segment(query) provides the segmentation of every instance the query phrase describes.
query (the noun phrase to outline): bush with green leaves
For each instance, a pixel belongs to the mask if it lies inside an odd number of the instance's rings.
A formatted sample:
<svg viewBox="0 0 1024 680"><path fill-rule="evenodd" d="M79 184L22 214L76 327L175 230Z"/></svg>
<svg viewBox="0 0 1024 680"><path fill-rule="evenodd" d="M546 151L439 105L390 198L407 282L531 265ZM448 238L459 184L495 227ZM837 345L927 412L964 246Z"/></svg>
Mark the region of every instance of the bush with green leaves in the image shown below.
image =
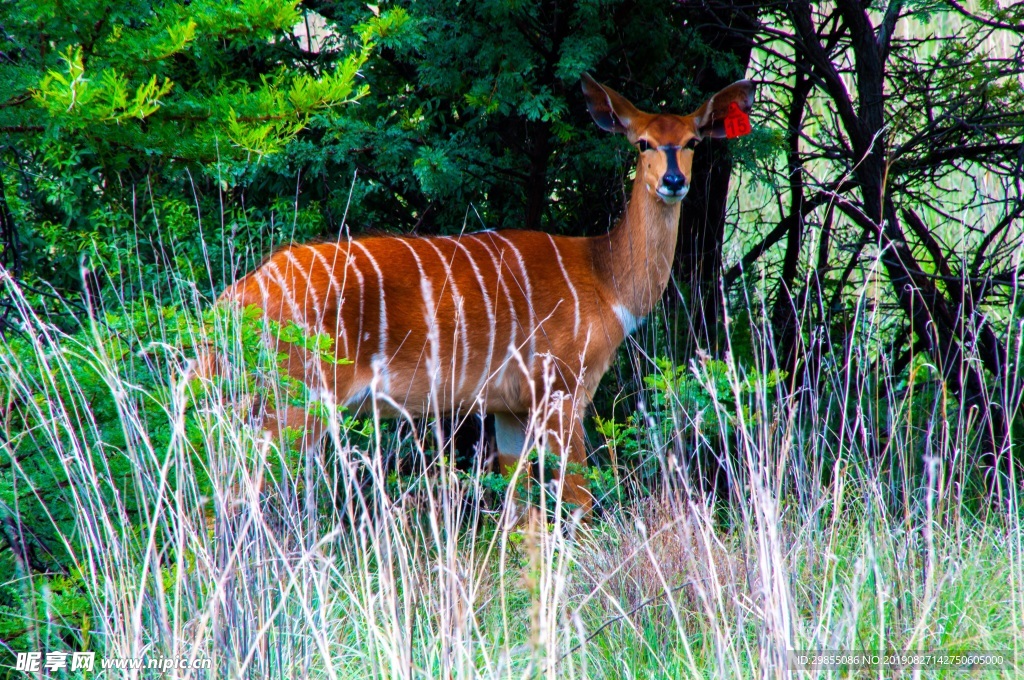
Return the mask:
<svg viewBox="0 0 1024 680"><path fill-rule="evenodd" d="M191 322L175 310L140 306L134 312L91 319L77 334L67 335L38 318L26 320L21 333L0 342L0 371L6 378L0 385L0 405L3 409L2 448L5 454L0 474L0 518L7 550L0 554L0 626L11 650L87 648L91 614L80 547L84 535L99 522L111 528L123 543L142 541L147 510L137 491L142 472L135 462L141 457L161 467L173 447L170 374L176 371L179 350L162 342L152 343L146 339L174 337L181 341ZM210 488L205 468L198 457L190 472L199 488Z"/></svg>
<svg viewBox="0 0 1024 680"><path fill-rule="evenodd" d="M0 107L0 179L17 233L16 252L5 252L6 266L32 283L43 281L64 295L80 292L79 261L100 275L100 290L123 290L132 283L123 264L139 257L146 266L146 284L134 291L167 294L160 278L212 271L212 287L251 263L252 252L238 247L252 234L231 234L229 214L240 209L247 219L274 216L288 230L266 240L273 243L322 233L322 224L297 224L295 205L281 213L279 202L295 195L295 168L288 188L279 186L255 199L249 191L267 178L268 159L300 144L300 138L337 127L345 108L368 94L359 77L389 16L376 17L367 9L356 27L339 27L333 48L308 56L294 30L304 17L298 0L234 3L169 0L79 0L69 3L16 1L0 7L0 92L4 92Z"/></svg>
<svg viewBox="0 0 1024 680"><path fill-rule="evenodd" d="M98 535L142 556L153 533L153 496L182 493L197 517L220 521L232 511L219 500L227 481L214 479L225 466L218 456L226 437L250 458L241 469L264 469L268 489L283 484L301 490L307 457L286 444L262 443L252 411L276 408L280 402L310 404L307 387L282 373L283 347L294 343L328 362L338 363L329 336L308 334L293 324L282 325L265 319L259 309L214 308L198 315L145 298L116 313L89 315L77 332L67 333L26 311L19 333L0 340L0 451L0 524L5 548L0 555L0 632L11 651L90 649L90 631L104 628L89 606L106 585L89 574L90 549ZM341 417L342 434L366 438L365 427L332 408L321 417ZM215 356L221 372L195 378L196 360ZM6 289L24 304L20 290ZM181 546L159 545L155 548L181 550ZM141 569L142 563L123 567Z"/></svg>
<svg viewBox="0 0 1024 680"><path fill-rule="evenodd" d="M595 430L603 440L601 456L612 464L607 469L591 471L591 483L599 497L606 495L622 500L623 480L629 480L641 489L656 490L660 485L660 476L666 465L658 458L668 452L690 459L703 452L719 455L730 450L729 441L736 436L737 428L750 428L773 418L779 383L785 379L785 372L775 369L762 373L752 367L739 376L732 363L709 359L687 365L677 365L667 358L659 357L654 360L655 371L643 377L645 387L640 400L642 408L621 418L594 417Z"/></svg>

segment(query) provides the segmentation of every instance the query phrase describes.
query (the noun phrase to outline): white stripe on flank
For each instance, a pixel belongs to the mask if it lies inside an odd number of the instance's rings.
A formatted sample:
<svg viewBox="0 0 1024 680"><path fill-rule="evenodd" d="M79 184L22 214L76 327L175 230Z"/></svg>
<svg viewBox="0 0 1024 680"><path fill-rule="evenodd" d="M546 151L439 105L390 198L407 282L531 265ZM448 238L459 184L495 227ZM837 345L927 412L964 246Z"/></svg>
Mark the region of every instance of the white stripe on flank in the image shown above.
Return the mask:
<svg viewBox="0 0 1024 680"><path fill-rule="evenodd" d="M420 276L420 282L421 294L425 308L424 317L427 324L427 335L430 352L427 359L427 368L432 390L438 383L440 365L439 354L439 337L436 319L436 307L432 284L424 269L422 261L415 249L410 242L402 238L395 239L405 245L415 259Z"/></svg>
<svg viewBox="0 0 1024 680"><path fill-rule="evenodd" d="M502 265L490 246L480 234L469 234L463 238L472 238L482 246L488 254L494 267L497 281L497 286L504 293L507 300L510 313L510 337L505 357L502 362L500 370L497 375L496 384L500 385L503 380L506 371L512 360L512 352L517 349L516 340L516 329L519 325L518 318L511 292L502 275ZM495 320L497 312L497 302L495 302ZM499 291L495 290L495 298ZM482 232L488 235L492 232ZM495 323L495 335L496 333L496 321Z"/></svg>
<svg viewBox="0 0 1024 680"><path fill-rule="evenodd" d="M575 287L572 282L564 265L563 260L557 246L556 242L552 236L548 234L551 245L554 251L560 268L573 299L575 315L574 320L574 337L578 337L581 321L581 313L579 296Z"/></svg>
<svg viewBox="0 0 1024 680"><path fill-rule="evenodd" d="M263 279L262 271L258 269L251 274L261 293L262 301L261 308L264 313L265 314L269 313L268 307L270 299L269 292Z"/></svg>
<svg viewBox="0 0 1024 680"><path fill-rule="evenodd" d="M305 269L294 254L292 249L284 251L284 254L291 264L306 280L305 294L310 297L312 302L315 316L315 324L310 324L317 334L324 331L323 322L323 313L319 296L314 287L310 278L310 272ZM305 300L302 309L305 313Z"/></svg>
<svg viewBox="0 0 1024 680"><path fill-rule="evenodd" d="M359 301L358 328L356 329L355 350L355 356L351 357L353 361L357 360L363 339L364 330L365 298L365 278L363 274L356 264L355 259L351 251L351 245L352 241L350 239L349 247L345 252L345 265L346 279L349 267L351 268L356 276L359 289Z"/></svg>
<svg viewBox="0 0 1024 680"><path fill-rule="evenodd" d="M266 277L261 268L253 272L253 277L261 293L264 302L261 306L264 316L272 318L271 310L269 309L271 301L271 295L268 285L270 277ZM273 339L274 343L275 351L277 350L277 338L269 338L269 333L265 326L263 332L268 343Z"/></svg>
<svg viewBox="0 0 1024 680"><path fill-rule="evenodd" d="M369 388L371 394L375 394L390 395L390 375L387 370L388 362L383 354L379 353L371 356L371 364L372 372L374 377Z"/></svg>
<svg viewBox="0 0 1024 680"><path fill-rule="evenodd" d="M286 284L285 276L273 258L266 263L267 264L263 267L273 274L272 278L281 288L285 303L287 304L291 311L291 320L301 327L306 328L305 320L298 308L296 300L293 293Z"/></svg>
<svg viewBox="0 0 1024 680"><path fill-rule="evenodd" d="M496 336L496 318L493 304L481 272L470 251L458 238L444 237L454 242L455 246L463 251L468 259L476 277L484 302L486 312L490 326L487 358L480 378L474 390L474 395L478 395L483 388L485 383L489 376Z"/></svg>
<svg viewBox="0 0 1024 680"><path fill-rule="evenodd" d="M462 390L465 384L467 370L470 351L466 314L465 301L459 292L451 269L450 262L446 260L444 254L431 239L424 239L419 242L429 245L437 254L445 271L445 282L450 283L456 307L456 318L460 334L462 356L458 390ZM453 345L453 364L459 351ZM439 305L443 294L443 285L437 297Z"/></svg>
<svg viewBox="0 0 1024 680"><path fill-rule="evenodd" d="M511 241L503 236L499 232L494 232L488 236L502 240L514 253L523 276L523 284L525 284L525 292L520 286L520 291L524 293L526 299L528 310L530 327L528 331L528 336L530 348L530 357L527 366L532 371L534 357L536 353L536 334L538 323L532 300L533 294L528 272L524 259L521 253Z"/></svg>
<svg viewBox="0 0 1024 680"><path fill-rule="evenodd" d="M378 351L375 356L386 363L387 359L386 354L387 337L388 329L386 310L384 279L383 273L376 260L372 255L367 247L357 240L352 240L351 245L360 248L370 262L378 277L379 291L379 336ZM360 311L360 318L362 318L363 310L362 302L361 301ZM361 299L362 301L362 279L360 276L361 292ZM353 260L352 264L354 269L358 272Z"/></svg>
<svg viewBox="0 0 1024 680"><path fill-rule="evenodd" d="M327 272L336 300L336 313L335 328L327 332L339 339L340 338L344 348L343 353L347 358L349 351L348 341L342 310L344 301L343 294L343 287L340 281L336 278L335 269L327 260L325 256L314 246L306 246L312 254L314 259L321 263ZM327 305L325 304L323 314L326 315L326 311Z"/></svg>

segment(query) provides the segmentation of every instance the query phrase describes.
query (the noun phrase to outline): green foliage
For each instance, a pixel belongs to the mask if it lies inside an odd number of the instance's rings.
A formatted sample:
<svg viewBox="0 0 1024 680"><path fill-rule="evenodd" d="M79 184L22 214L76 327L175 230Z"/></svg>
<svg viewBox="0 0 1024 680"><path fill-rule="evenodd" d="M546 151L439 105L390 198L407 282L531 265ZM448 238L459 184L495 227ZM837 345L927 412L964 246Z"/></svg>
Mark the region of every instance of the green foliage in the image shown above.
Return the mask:
<svg viewBox="0 0 1024 680"><path fill-rule="evenodd" d="M81 288L79 261L106 283L102 290L134 295L119 263L141 257L140 266L151 268L150 291L168 300L166 281L201 270L219 273L208 284L217 288L224 263L234 261L220 248L199 248L212 235L203 229L202 217L242 211L259 224L290 223L311 204L278 208L281 197L295 196L295 174L308 168L290 167L289 189L278 186L253 196L250 188L266 181L270 156L279 155L338 125L345 107L368 94L358 77L374 47L373 40L396 24L389 13L374 18L367 10L358 35L338 26L338 48L306 57L293 33L303 16L297 1L188 2L181 0L80 0L70 3L40 3L17 0L0 6L0 50L6 57L0 61L0 190L8 200L24 251L17 254L23 279L32 282L45 281L61 293L75 295ZM164 232L163 209L177 202L188 206L187 212L179 212L174 235ZM245 231L228 235L230 249L252 243ZM294 234L275 233L255 240L278 243ZM293 233L307 238L323 230L321 218L315 231ZM175 257L167 258L168 244L181 248Z"/></svg>
<svg viewBox="0 0 1024 680"><path fill-rule="evenodd" d="M121 313L106 314L70 335L40 324L0 342L0 402L4 405L0 452L0 524L7 549L0 556L0 632L11 650L89 649L90 589L98 585L82 579L83 542L94 521L108 522L115 517L119 543L144 555L152 509L146 491L153 475L184 450L188 463L182 471L186 484L203 498L212 497L211 464L215 451L206 437L218 426L208 421L228 405L240 411L253 404L273 409L281 398L307 406L311 400L306 386L281 372L286 344L297 344L327 363L337 365L348 361L335 356L331 337L308 334L295 325L267 321L255 306L240 312L224 308L209 309L201 318L144 298ZM255 469L257 456L267 469L267 480L277 482L281 473L300 480L304 457L294 450L249 446L250 469ZM218 357L222 371L191 383L192 395L185 409L181 403L180 374L188 356ZM367 425L345 416L342 432L368 438ZM324 418L340 416L337 410L313 401L314 410ZM247 415L238 411L233 419L220 416L220 425L241 426ZM164 482L173 494L180 478L172 474ZM101 517L82 516L81 507L95 508ZM48 619L51 623L42 631L36 622ZM210 508L195 507L196 513L211 512Z"/></svg>
<svg viewBox="0 0 1024 680"><path fill-rule="evenodd" d="M76 651L90 649L91 602L85 590L81 572L73 571L67 574L44 575L18 582L8 581L0 586L0 633L9 651L36 651L43 649L54 651ZM3 566L6 573L11 569L8 559ZM39 626L45 620L47 625Z"/></svg>
<svg viewBox="0 0 1024 680"><path fill-rule="evenodd" d="M245 49L269 49L300 21L296 1L281 3L257 0L237 4L157 2L148 5L143 23L127 21L132 3L113 0L95 3L91 11L120 19L102 21L87 41L70 25L55 19L48 26L54 33L49 36L62 49L34 60L24 51L21 59L3 73L6 78L29 86L38 77L36 85L13 90L8 120L43 128L42 134L21 140L28 149L44 144L55 131L74 134L67 142L91 156L97 172L105 174L122 171L140 155L151 156L156 163L183 162L228 163L220 168L243 174L251 165L249 156L280 150L310 123L313 116L364 96L367 88L354 84L358 69L366 62L372 43L367 39L314 76L279 63L266 73L247 73L240 69L235 52ZM31 12L24 3L13 3L10 19L24 31L10 36L18 48L31 37L31 28L18 22ZM263 63L270 66L279 60L269 53ZM165 172L170 168L154 166L150 171Z"/></svg>
<svg viewBox="0 0 1024 680"><path fill-rule="evenodd" d="M706 437L728 436L738 423L757 423L763 416L766 408L772 405L757 401L775 393L777 385L787 374L775 368L765 375L753 370L740 378L726 361L708 360L701 363L697 369L674 365L669 359L659 358L655 362L659 372L644 377L644 381L651 390L652 405L655 411L677 410L690 415Z"/></svg>
<svg viewBox="0 0 1024 680"><path fill-rule="evenodd" d="M655 359L657 371L644 377L646 409L642 412L636 411L621 419L595 417L595 428L604 441L605 451L611 465L606 469L589 471L591 486L598 497L621 498L623 477L633 477L641 487L653 490L657 488L663 464L655 453L678 444L687 455L694 455L700 447L718 447L723 440L734 437L739 426L748 428L762 424L770 415L775 403L778 384L787 377L784 371L774 369L764 374L748 368L741 377L727 361L709 360L689 366L676 365L663 356Z"/></svg>
<svg viewBox="0 0 1024 680"><path fill-rule="evenodd" d="M32 95L38 105L52 117L69 115L64 124L70 127L80 127L111 122L121 124L131 118L144 119L156 112L160 106L160 98L166 96L174 85L166 78L159 84L156 75L151 76L150 81L139 84L134 93L130 93L127 77L112 69L103 71L98 78L98 84L92 84L93 79L86 78L82 47L69 47L61 57L66 65L67 73L50 70L44 77Z"/></svg>
<svg viewBox="0 0 1024 680"><path fill-rule="evenodd" d="M0 517L8 550L0 558L0 628L9 649L27 651L89 648L90 609L79 548L91 519L81 515L81 506L102 507L113 527L119 527L119 541L129 544L147 540L139 531L149 511L137 490L140 472L136 462L141 455L160 466L172 454L171 389L166 380L177 362L176 352L161 340L173 338L180 342L191 322L173 309L140 306L125 315L109 315L74 335L63 335L42 327L0 343L0 403L6 404L0 472ZM209 489L204 466L197 462L190 471L199 487ZM143 348L140 338L162 339Z"/></svg>
<svg viewBox="0 0 1024 680"><path fill-rule="evenodd" d="M602 0L454 3L446 0L393 4L387 23L382 16L374 40L382 47L381 58L368 62L364 73L371 92L353 113L355 120L330 132L321 146L335 177L361 177L348 217L355 226L451 234L467 228L531 228L578 235L603 232L621 205L621 178L634 157L623 140L593 127L580 92L579 77L586 70L606 79L629 72L631 81L625 93L643 107L687 112L697 107L705 97L686 80L705 56L685 23L682 8L648 0ZM352 25L365 14L364 2L310 2L309 6L337 25ZM683 87L694 94L680 97Z"/></svg>

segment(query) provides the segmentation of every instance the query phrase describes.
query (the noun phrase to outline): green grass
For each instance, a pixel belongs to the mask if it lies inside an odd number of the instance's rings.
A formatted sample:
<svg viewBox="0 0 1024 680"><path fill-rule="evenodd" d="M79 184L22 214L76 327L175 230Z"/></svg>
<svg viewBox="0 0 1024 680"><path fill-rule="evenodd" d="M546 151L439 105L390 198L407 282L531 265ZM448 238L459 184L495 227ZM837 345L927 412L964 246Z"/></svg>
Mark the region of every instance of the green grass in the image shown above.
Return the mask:
<svg viewBox="0 0 1024 680"><path fill-rule="evenodd" d="M578 678L785 677L786 650L1006 650L1019 659L1024 651L1019 484L995 502L979 491L967 416L928 381L928 365L918 363L919 387L903 383L880 399L863 385L873 378L832 363L826 385L800 408L751 360L695 364L672 380L648 380L642 396L649 409L619 455L616 494L588 526L565 515L533 529L513 525L487 476L454 470L431 432L348 421L316 455L280 455L247 423L254 382L246 370L204 387L184 379L186 347L205 337L248 343L233 325L202 332L195 316L151 307L114 315L71 337L60 333L22 307L24 332L0 345L4 411L2 508L7 548L1 553L0 634L11 652L89 649L104 657L192 656L212 660L212 670L182 671L183 677L466 678ZM716 443L725 448L732 485L729 498L711 498L689 466ZM398 451L425 464L401 481L385 463ZM924 677L1012 677L1013 671L962 672L926 671ZM664 370L633 349L631 358L652 375ZM800 677L835 677L821 670Z"/></svg>

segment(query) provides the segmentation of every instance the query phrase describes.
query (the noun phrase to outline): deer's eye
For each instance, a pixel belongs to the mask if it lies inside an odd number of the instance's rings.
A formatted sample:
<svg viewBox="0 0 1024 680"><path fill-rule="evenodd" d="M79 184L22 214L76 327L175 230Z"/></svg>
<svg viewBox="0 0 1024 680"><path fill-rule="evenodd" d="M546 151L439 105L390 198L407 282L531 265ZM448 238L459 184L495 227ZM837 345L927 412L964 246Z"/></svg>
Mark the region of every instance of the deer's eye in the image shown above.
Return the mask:
<svg viewBox="0 0 1024 680"><path fill-rule="evenodd" d="M700 141L698 137L693 137L685 144L684 148L689 149L694 149Z"/></svg>
<svg viewBox="0 0 1024 680"><path fill-rule="evenodd" d="M653 148L651 144L645 139L639 139L637 142L637 146L641 152L645 152Z"/></svg>

